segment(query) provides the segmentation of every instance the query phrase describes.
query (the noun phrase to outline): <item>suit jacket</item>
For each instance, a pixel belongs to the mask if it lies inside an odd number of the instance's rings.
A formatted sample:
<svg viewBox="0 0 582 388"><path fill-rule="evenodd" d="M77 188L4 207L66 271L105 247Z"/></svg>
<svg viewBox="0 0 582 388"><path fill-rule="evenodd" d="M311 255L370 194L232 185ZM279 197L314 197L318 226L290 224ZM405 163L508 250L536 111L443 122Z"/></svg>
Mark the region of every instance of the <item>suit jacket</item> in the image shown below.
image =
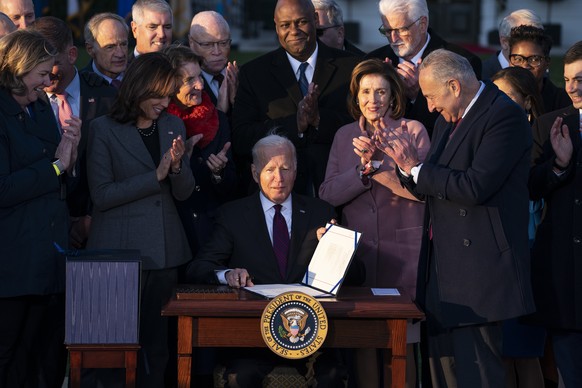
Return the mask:
<svg viewBox="0 0 582 388"><path fill-rule="evenodd" d="M495 54L490 56L484 60L483 59L482 78L484 80L490 80L493 75L502 69L501 65L498 59L499 52L501 51L497 51Z"/></svg>
<svg viewBox="0 0 582 388"><path fill-rule="evenodd" d="M401 184L395 171L396 163L383 153L383 163L368 185L364 185L359 175L360 158L353 151L352 139L361 135L358 120L339 129L334 139L326 172L326 177L320 188L320 198L341 209L341 224L362 233L356 256L365 264L366 272L365 286L374 287L404 287L413 298L415 294L424 209L424 203L417 201ZM425 157L430 145L427 133L421 123L409 121L409 133L415 137L421 159Z"/></svg>
<svg viewBox="0 0 582 388"><path fill-rule="evenodd" d="M456 45L449 43L444 40L431 29L429 27L430 40L422 56L422 60L433 51L443 48L456 53L468 59L478 78L480 79L482 67L480 58L468 51ZM408 102L405 117L419 121L425 126L430 136L432 136L432 132L436 121L439 116L439 112L429 112L427 101L420 89L414 103ZM388 44L373 51L367 54L365 58L379 58L383 61L387 56L396 67L399 62L399 58Z"/></svg>
<svg viewBox="0 0 582 388"><path fill-rule="evenodd" d="M320 94L318 103L320 116L319 128L309 128L302 139L298 137L296 112L298 104L303 98L296 78L284 49L280 47L242 66L239 73L239 85L233 111L233 130L232 135L234 152L250 162L252 146L274 128L293 142L297 149L298 173L294 189L301 193L310 181L314 184L316 193L324 177L330 147L337 129L354 120L348 115L346 103L348 97L351 72L360 59L342 50L333 49L323 44L318 44L318 55L313 80L319 87ZM250 169L242 167L247 174Z"/></svg>
<svg viewBox="0 0 582 388"><path fill-rule="evenodd" d="M542 222L538 227L532 253L532 283L537 310L533 317L534 321L552 328L572 330L582 330L582 270L580 266L582 233L582 210L580 205L582 194L582 142L579 132L579 110L571 106L540 116L533 127L534 143L529 183L531 199L545 199L545 214ZM555 156L549 140L549 130L558 115L564 118L563 124L568 126L574 150L570 164L564 174L558 176L553 171Z"/></svg>
<svg viewBox="0 0 582 388"><path fill-rule="evenodd" d="M437 121L431 147L419 174L417 184L410 178L400 178L410 190L426 200L425 232L420 259L417 300L424 308L429 297L425 294L430 262L436 267L436 282L441 295L429 295L432 301L437 300L437 311L428 311L429 316L433 316L445 327L502 320L532 312L534 308L530 282L530 266L528 242L528 191L527 184L531 143L531 128L522 110L490 82L458 126L447 145L451 125L441 117ZM432 225L432 239L429 239L429 225Z"/></svg>
<svg viewBox="0 0 582 388"><path fill-rule="evenodd" d="M256 284L283 283L301 282L318 242L316 230L334 217L334 209L328 204L318 199L292 194L292 218L290 248L286 276L282 279L267 227L259 195L257 194L225 204L218 211L215 226L211 237L188 267L187 274L189 280L196 283L217 283L215 271L231 268L246 268Z"/></svg>
<svg viewBox="0 0 582 388"><path fill-rule="evenodd" d="M344 38L344 50L355 55L361 57L363 57L367 54L348 40Z"/></svg>
<svg viewBox="0 0 582 388"><path fill-rule="evenodd" d="M191 259L190 249L173 200L186 200L193 191L195 184L186 154L183 158L182 168L180 174L170 174L163 181L158 182L155 171L158 163L154 163L134 123L120 123L107 116L102 116L91 123L88 147L88 172L89 186L94 205L92 225L87 248L141 249L144 270L169 268L183 264ZM180 135L185 138L184 122L175 116L163 112L158 119L158 130L161 156L171 147L173 139Z"/></svg>
<svg viewBox="0 0 582 388"><path fill-rule="evenodd" d="M572 102L570 98L566 92L564 88L559 88L553 84L549 77L545 77L543 80L543 84L541 92L542 99L545 112L552 112L556 110L570 106Z"/></svg>
<svg viewBox="0 0 582 388"><path fill-rule="evenodd" d="M92 72L80 72L80 117L82 121L81 132L81 138L78 149L78 182L72 188L67 197L67 201L71 215L75 217L91 214L91 204L87 180L86 168L86 147L91 121L95 118L109 113L117 94L117 89L109 85L102 77L91 71Z"/></svg>
<svg viewBox="0 0 582 388"><path fill-rule="evenodd" d="M60 140L59 132L51 106L40 99L30 105L31 115L25 113L8 91L0 88L0 231L0 297L10 297L26 295L43 295L64 292L64 258L55 250L54 242L64 248L68 247L68 214L66 203L61 197L61 180L57 176L51 163Z"/></svg>
<svg viewBox="0 0 582 388"><path fill-rule="evenodd" d="M218 154L223 148L225 143L230 142L230 130L226 116L223 112L219 111L219 127L215 137L207 146L202 149L195 145L190 161L190 166L196 181L196 186L190 197L185 201L177 201L177 205L193 255L197 253L200 246L209 239L217 210L220 205L235 198L237 180L236 171L232 157L232 153L230 149L227 153L228 162L221 174L221 181L217 183L212 177L211 172L206 163L210 154Z"/></svg>

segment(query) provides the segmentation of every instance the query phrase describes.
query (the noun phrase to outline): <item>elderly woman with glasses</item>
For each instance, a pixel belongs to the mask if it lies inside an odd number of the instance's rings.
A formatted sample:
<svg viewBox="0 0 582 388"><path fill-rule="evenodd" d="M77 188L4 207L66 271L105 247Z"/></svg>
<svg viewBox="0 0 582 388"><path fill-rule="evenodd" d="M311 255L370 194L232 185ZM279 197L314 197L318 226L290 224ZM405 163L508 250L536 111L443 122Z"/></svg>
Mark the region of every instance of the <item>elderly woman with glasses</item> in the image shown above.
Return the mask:
<svg viewBox="0 0 582 388"><path fill-rule="evenodd" d="M186 201L179 201L177 204L194 256L198 249L210 236L216 210L221 204L233 198L236 184L236 173L230 149L230 130L226 114L215 107L204 89L204 80L201 74L202 58L195 54L190 48L185 46L172 45L164 50L178 76L178 88L168 106L167 111L181 119L186 127L186 148L191 168L197 183L194 192Z"/></svg>
<svg viewBox="0 0 582 388"><path fill-rule="evenodd" d="M549 112L571 105L571 101L564 89L556 87L551 81L548 76L550 60L550 52L552 44L551 37L545 33L543 29L527 25L522 25L517 27L512 28L509 39L510 53L509 57L510 65L525 68L532 72L536 80L543 101L544 111Z"/></svg>
<svg viewBox="0 0 582 388"><path fill-rule="evenodd" d="M182 120L165 111L176 88L176 73L166 55L157 52L139 55L127 69L120 88L118 97L110 114L93 120L89 134L87 163L89 189L94 204L92 228L86 248L140 249L142 260L140 311L140 336L141 354L138 365L138 387L163 387L165 371L169 356L168 345L168 318L160 315L162 304L171 296L173 287L177 284L178 267L191 259L192 255L174 201L187 199L194 190L195 182L185 150L184 140L186 133Z"/></svg>

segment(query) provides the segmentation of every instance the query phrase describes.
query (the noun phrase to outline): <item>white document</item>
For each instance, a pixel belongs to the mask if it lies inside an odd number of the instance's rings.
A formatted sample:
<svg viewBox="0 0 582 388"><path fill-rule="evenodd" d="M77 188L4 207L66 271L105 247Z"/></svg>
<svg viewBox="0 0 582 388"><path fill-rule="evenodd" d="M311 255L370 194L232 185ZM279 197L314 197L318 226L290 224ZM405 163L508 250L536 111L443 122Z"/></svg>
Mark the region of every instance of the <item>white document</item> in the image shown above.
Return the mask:
<svg viewBox="0 0 582 388"><path fill-rule="evenodd" d="M320 240L308 267L301 284L280 284L258 285L251 287L245 287L246 290L262 295L268 298L272 298L284 292L297 291L303 292L314 297L330 297L336 295L345 276L362 234L337 225L326 224L327 231Z"/></svg>
<svg viewBox="0 0 582 388"><path fill-rule="evenodd" d="M343 281L352 258L358 245L361 233L342 227L336 225L328 224L326 227L327 230L319 242L313 255L307 271L302 282L304 284L335 295Z"/></svg>
<svg viewBox="0 0 582 388"><path fill-rule="evenodd" d="M332 297L333 295L321 291L304 285L299 283L295 283L291 284L271 284L257 285L250 287L243 287L247 290L261 295L267 298L273 298L283 293L288 292L302 292L307 294L316 298L325 297Z"/></svg>

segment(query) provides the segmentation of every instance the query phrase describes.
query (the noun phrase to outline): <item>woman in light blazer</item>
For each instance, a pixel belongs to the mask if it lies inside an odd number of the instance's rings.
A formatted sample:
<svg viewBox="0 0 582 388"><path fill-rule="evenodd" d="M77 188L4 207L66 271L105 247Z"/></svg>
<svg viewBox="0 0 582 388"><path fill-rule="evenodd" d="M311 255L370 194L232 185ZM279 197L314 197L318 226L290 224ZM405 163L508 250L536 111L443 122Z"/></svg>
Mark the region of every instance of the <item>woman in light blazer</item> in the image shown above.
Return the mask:
<svg viewBox="0 0 582 388"><path fill-rule="evenodd" d="M111 114L92 121L88 143L88 179L91 196L94 204L93 223L88 242L87 248L140 249L142 258L140 329L140 340L142 356L138 365L138 383L140 387L164 387L164 373L169 356L167 345L168 319L160 316L162 305L169 297L177 281L177 267L191 259L191 253L173 199L186 200L193 191L195 183L184 150L185 127L180 119L165 112L172 94L176 91L176 75L167 57L160 53L142 54L133 61L126 72Z"/></svg>

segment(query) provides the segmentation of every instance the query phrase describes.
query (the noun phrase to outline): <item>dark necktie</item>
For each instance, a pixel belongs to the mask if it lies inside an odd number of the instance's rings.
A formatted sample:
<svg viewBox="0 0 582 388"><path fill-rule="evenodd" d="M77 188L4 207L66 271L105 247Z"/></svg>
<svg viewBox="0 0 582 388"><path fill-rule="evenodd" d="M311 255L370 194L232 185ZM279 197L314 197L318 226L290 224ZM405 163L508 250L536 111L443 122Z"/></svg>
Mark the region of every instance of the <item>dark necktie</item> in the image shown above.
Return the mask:
<svg viewBox="0 0 582 388"><path fill-rule="evenodd" d="M121 81L118 79L112 79L111 83L109 84L112 86L116 88L117 89L119 89L121 85Z"/></svg>
<svg viewBox="0 0 582 388"><path fill-rule="evenodd" d="M273 246L279 267L280 273L284 280L286 276L287 261L289 248L289 234L287 224L281 212L282 205L277 204L273 207L275 210L275 214L273 218Z"/></svg>
<svg viewBox="0 0 582 388"><path fill-rule="evenodd" d="M224 79L224 75L220 73L213 77L213 80L217 81L218 85L218 88L220 88Z"/></svg>
<svg viewBox="0 0 582 388"><path fill-rule="evenodd" d="M306 69L309 64L306 62L302 63L299 68L300 72L299 80L298 78L298 80L301 91L304 97L307 93L309 84L306 77L305 72Z"/></svg>

